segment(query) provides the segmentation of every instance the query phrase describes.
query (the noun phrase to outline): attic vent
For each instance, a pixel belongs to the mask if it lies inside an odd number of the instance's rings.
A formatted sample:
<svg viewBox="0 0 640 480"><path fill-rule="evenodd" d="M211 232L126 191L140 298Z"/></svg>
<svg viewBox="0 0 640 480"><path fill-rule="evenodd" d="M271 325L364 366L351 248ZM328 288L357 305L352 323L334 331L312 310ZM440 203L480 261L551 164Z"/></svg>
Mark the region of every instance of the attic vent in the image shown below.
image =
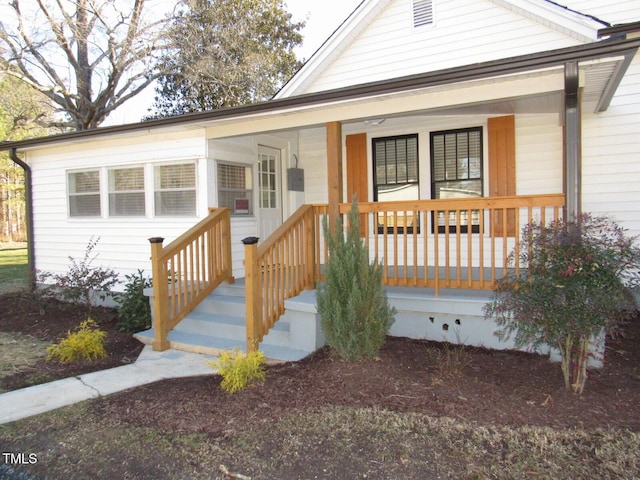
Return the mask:
<svg viewBox="0 0 640 480"><path fill-rule="evenodd" d="M414 28L433 24L433 0L413 0L413 24Z"/></svg>

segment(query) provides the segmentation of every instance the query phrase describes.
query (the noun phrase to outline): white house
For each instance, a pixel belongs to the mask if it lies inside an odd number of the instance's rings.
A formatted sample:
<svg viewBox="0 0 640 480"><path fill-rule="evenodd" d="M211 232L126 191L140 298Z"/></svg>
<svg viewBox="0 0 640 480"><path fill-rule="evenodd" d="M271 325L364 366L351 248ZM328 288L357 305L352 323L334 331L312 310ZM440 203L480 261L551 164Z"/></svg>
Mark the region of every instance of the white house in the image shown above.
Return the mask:
<svg viewBox="0 0 640 480"><path fill-rule="evenodd" d="M323 341L315 323L296 324L305 313L315 318L311 292L306 292L321 275L324 251L318 218L326 212L335 218L355 194L362 213L367 243L384 265L390 296L400 311L393 334L503 347L478 311L494 281L506 272L505 260L522 226L531 218L549 219L582 211L611 215L634 234L640 233L640 60L640 1L569 0L567 5L545 0L365 0L270 102L146 122L0 144L30 172L33 262L38 270L66 272L69 255L81 257L91 236L99 236L99 260L124 275L142 269L152 274L149 238L162 237L154 277L175 276L155 297L173 296L169 307L156 306L156 317L170 318L155 334L156 349L197 341L188 336L204 331L203 323L192 323L178 340L181 320L223 280L247 278L246 305L235 311L228 305L211 307L236 317L251 318L247 341L259 341L283 312L287 312L271 333L306 337L295 349L310 351ZM256 251L242 245L242 238L261 237ZM168 243L184 234L185 246L167 252ZM190 228L215 216L214 227L201 226L199 235ZM218 209L228 207L229 224Z"/></svg>

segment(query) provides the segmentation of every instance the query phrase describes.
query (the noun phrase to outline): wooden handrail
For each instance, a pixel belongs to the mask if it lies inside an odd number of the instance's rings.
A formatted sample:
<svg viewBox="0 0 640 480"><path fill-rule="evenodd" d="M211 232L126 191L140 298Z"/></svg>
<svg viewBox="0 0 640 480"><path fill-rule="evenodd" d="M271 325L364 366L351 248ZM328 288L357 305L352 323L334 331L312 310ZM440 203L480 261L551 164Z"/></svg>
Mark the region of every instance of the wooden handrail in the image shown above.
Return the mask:
<svg viewBox="0 0 640 480"><path fill-rule="evenodd" d="M231 250L230 209L210 209L210 215L165 247L162 246L163 238L150 238L152 253L152 275L154 299L154 323L155 337L152 349L162 351L169 348L168 333L176 325L222 282L233 283Z"/></svg>
<svg viewBox="0 0 640 480"><path fill-rule="evenodd" d="M387 285L431 287L437 296L440 288L493 289L496 281L508 273L508 257L513 250L519 258L519 236L521 227L535 219L544 223L562 217L565 200L563 193L524 196L438 199L432 200L358 203L358 209L366 221L364 241L368 244L372 258L377 258L383 266L383 283ZM350 211L351 204L340 204L340 214L345 215ZM325 250L318 260L318 264L323 264L327 254ZM517 272L522 266L516 262L513 267Z"/></svg>
<svg viewBox="0 0 640 480"><path fill-rule="evenodd" d="M316 226L314 206L306 205L301 207L262 243L245 245L245 276L246 299L247 351L254 351L267 333L284 312L284 303L286 299L297 296L303 289L313 289L316 276L315 228Z"/></svg>
<svg viewBox="0 0 640 480"><path fill-rule="evenodd" d="M492 289L496 281L507 274L509 268L527 268L518 264L508 267L509 255L514 248L518 259L520 227L535 220L545 223L562 217L565 201L563 193L527 196L442 199L433 200L359 203L358 208L365 226L361 230L372 259L377 258L383 268L383 284L389 285L433 288L436 296L441 288ZM322 279L321 267L329 256L323 237L321 218L329 213L327 205L304 205L263 243L245 246L247 337L247 351L253 351L283 313L285 300L299 294L304 289L314 288L315 281ZM339 206L340 214L346 216L352 205L344 203Z"/></svg>

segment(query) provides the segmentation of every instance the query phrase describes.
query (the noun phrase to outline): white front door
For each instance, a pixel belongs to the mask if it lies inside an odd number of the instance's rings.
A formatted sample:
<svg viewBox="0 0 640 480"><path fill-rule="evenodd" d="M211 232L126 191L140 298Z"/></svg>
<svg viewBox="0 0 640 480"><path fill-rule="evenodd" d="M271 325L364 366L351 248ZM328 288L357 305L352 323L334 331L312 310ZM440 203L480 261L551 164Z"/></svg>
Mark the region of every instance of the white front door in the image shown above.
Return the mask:
<svg viewBox="0 0 640 480"><path fill-rule="evenodd" d="M275 229L282 224L281 170L281 151L276 149L260 145L258 151L258 213L259 235L263 242Z"/></svg>

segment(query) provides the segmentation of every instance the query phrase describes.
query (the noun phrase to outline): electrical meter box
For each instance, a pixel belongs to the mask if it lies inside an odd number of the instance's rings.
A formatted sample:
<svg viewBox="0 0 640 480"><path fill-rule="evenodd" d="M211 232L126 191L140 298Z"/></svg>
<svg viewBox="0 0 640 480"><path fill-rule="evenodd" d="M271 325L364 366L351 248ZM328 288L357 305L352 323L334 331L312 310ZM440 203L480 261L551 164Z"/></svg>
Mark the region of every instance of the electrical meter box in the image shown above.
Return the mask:
<svg viewBox="0 0 640 480"><path fill-rule="evenodd" d="M304 192L304 170L299 168L289 168L287 171L287 176L288 190L291 191Z"/></svg>

